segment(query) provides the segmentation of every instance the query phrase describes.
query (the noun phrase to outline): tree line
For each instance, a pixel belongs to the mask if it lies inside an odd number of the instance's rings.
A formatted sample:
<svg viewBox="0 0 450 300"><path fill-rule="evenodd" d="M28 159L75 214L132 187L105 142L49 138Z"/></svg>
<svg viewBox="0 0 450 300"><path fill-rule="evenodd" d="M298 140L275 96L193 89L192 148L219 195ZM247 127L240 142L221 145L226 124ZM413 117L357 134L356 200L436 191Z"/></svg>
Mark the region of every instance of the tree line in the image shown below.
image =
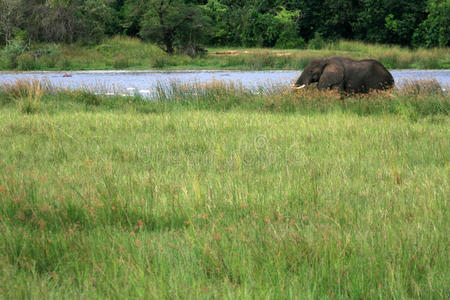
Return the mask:
<svg viewBox="0 0 450 300"><path fill-rule="evenodd" d="M311 40L317 42L340 39L357 40L373 43L385 43L416 47L448 46L450 37L450 0L193 0L0 0L0 44L7 45L16 40L31 42L99 43L105 36L120 35L135 36L158 44L165 52L172 53L177 49L195 48L202 45L259 47L302 48Z"/></svg>

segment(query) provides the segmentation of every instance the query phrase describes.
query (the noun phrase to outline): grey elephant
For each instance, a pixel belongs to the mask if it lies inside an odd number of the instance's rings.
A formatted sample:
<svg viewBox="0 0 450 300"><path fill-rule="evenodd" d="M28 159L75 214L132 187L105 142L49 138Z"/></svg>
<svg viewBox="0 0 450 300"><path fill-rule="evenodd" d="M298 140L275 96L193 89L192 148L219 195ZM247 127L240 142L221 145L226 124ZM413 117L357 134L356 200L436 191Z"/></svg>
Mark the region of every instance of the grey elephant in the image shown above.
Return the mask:
<svg viewBox="0 0 450 300"><path fill-rule="evenodd" d="M314 82L318 82L317 86L319 90L336 89L341 92L354 93L367 93L372 90L385 90L394 87L394 79L390 72L379 62L375 60L360 60L358 61L342 57L332 57L330 58L321 58L312 60L305 68L293 87L295 89L300 89Z"/></svg>

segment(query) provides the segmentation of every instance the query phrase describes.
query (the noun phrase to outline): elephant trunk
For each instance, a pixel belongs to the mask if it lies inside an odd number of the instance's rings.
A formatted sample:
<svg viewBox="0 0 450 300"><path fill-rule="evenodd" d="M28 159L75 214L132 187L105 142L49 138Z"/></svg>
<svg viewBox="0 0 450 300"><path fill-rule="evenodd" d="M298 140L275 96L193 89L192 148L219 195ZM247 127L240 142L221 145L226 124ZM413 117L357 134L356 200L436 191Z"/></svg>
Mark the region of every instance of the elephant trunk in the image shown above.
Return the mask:
<svg viewBox="0 0 450 300"><path fill-rule="evenodd" d="M303 74L302 74L295 83L291 87L292 89L296 89L296 90L304 88L306 85L310 84L310 80L304 78Z"/></svg>

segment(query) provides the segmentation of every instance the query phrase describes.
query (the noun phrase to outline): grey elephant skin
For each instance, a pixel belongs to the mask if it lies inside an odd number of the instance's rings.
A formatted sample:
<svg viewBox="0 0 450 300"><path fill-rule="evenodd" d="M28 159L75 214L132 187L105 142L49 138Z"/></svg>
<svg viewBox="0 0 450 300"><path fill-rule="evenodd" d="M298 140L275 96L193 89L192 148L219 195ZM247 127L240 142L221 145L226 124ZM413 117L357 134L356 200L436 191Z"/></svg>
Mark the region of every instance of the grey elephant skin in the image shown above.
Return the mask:
<svg viewBox="0 0 450 300"><path fill-rule="evenodd" d="M394 79L390 72L378 61L369 59L356 61L348 58L340 57L332 57L330 58L321 58L312 60L305 68L293 87L295 89L299 89L309 85L314 82L318 82L317 86L319 90L336 89L342 92L353 93L367 93L372 90L385 90L394 87Z"/></svg>

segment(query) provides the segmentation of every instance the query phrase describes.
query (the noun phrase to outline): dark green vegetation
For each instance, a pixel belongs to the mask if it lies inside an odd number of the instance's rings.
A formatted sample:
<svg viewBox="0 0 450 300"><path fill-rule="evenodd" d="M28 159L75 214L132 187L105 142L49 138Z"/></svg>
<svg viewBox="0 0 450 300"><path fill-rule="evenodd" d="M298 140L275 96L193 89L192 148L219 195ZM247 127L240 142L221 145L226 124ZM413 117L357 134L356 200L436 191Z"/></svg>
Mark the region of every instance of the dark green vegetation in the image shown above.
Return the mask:
<svg viewBox="0 0 450 300"><path fill-rule="evenodd" d="M301 69L309 59L320 56L341 55L353 58L377 58L389 68L430 68L439 69L450 68L449 50L450 0L408 0L341 0L337 1L307 0L241 1L223 0L35 0L0 0L0 70L46 70L156 68L223 68L246 69ZM206 55L205 47L213 54L217 48L225 47L226 54L234 47L253 48L245 54L219 55ZM290 54L275 52L281 49L291 49ZM254 48L268 49L265 53ZM422 48L433 48L427 51Z"/></svg>
<svg viewBox="0 0 450 300"><path fill-rule="evenodd" d="M450 139L448 114L450 101L434 82L417 82L402 90L342 100L336 94L306 90L299 93L277 90L264 95L254 95L239 87L226 87L218 83L207 86L173 86L173 93L160 92L155 103L138 98L96 96L85 91L51 91L41 84L21 82L0 88L0 298L192 298L448 298L449 188L448 175Z"/></svg>
<svg viewBox="0 0 450 300"><path fill-rule="evenodd" d="M450 0L293 0L253 0L247 1L231 0L0 0L0 44L8 44L15 40L25 42L73 42L98 43L104 36L119 35L137 36L156 42L166 51L170 53L176 48L183 49L197 44L255 47L301 48L306 47L306 42L314 40L310 47L321 47L325 40L358 40L371 43L382 43L432 47L449 45L450 29Z"/></svg>

